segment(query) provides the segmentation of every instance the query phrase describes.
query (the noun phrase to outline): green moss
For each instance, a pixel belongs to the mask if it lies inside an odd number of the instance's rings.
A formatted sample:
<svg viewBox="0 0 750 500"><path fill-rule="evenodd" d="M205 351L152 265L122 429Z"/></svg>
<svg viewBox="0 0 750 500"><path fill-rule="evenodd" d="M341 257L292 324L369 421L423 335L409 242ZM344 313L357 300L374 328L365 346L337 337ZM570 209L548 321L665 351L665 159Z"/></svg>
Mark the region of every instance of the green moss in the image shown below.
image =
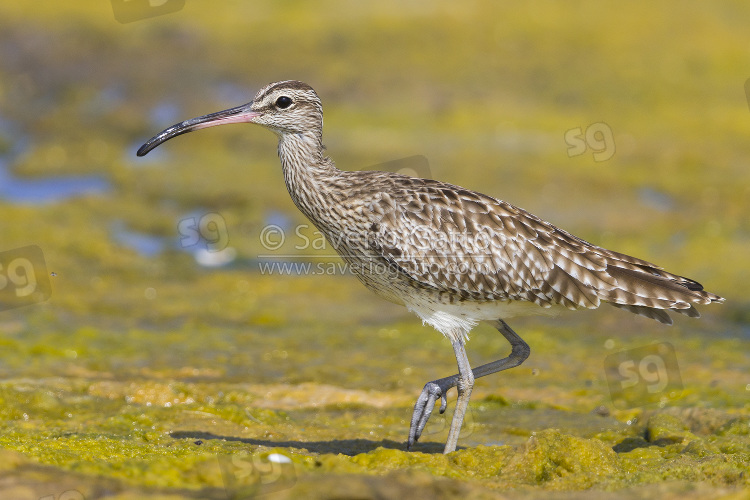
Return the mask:
<svg viewBox="0 0 750 500"><path fill-rule="evenodd" d="M689 442L682 451L684 453L694 455L700 458L720 453L720 451L718 447L712 444L699 439L696 439Z"/></svg>
<svg viewBox="0 0 750 500"><path fill-rule="evenodd" d="M599 441L582 439L574 436L565 435L555 430L547 430L530 437L523 450L514 457L503 472L524 483L542 485L555 489L584 489L605 481L611 482L623 474L623 468L620 460L614 451Z"/></svg>
<svg viewBox="0 0 750 500"><path fill-rule="evenodd" d="M746 417L739 417L741 418L734 419L727 423L717 430L717 434L721 436L746 436L750 435L750 418Z"/></svg>
<svg viewBox="0 0 750 500"><path fill-rule="evenodd" d="M646 430L646 439L650 442L656 444L663 445L675 443L680 443L696 438L682 421L676 417L665 413L659 413L649 418Z"/></svg>

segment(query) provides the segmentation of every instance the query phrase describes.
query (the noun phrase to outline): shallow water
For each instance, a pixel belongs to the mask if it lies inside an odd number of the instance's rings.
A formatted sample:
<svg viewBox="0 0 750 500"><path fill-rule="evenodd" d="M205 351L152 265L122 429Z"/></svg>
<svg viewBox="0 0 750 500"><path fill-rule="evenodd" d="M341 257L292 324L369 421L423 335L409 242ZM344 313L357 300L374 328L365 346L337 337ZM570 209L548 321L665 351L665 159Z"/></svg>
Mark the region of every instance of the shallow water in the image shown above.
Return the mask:
<svg viewBox="0 0 750 500"><path fill-rule="evenodd" d="M52 203L75 197L94 195L105 195L111 190L111 185L105 178L96 176L60 177L29 180L14 178L9 172L7 166L0 160L0 199L12 203L29 204Z"/></svg>

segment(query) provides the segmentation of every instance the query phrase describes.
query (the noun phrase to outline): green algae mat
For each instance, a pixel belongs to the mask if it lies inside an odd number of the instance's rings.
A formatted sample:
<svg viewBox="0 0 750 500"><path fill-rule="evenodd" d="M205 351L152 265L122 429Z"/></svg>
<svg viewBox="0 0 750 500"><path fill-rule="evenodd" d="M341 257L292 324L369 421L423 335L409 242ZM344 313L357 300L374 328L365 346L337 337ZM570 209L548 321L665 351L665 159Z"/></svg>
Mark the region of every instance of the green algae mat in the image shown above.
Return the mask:
<svg viewBox="0 0 750 500"><path fill-rule="evenodd" d="M508 7L489 2L258 3L112 0L108 2L4 2L0 12L0 498L34 500L316 498L574 498L647 499L750 498L750 143L748 6L744 2L585 4L543 2ZM326 111L324 138L329 153L342 169L391 168L451 182L510 201L598 245L657 262L727 298L726 305L701 308L702 319L679 317L671 328L612 308L508 321L532 348L529 360L518 368L478 380L456 453L441 454L456 393L451 390L446 415L434 414L413 453L404 451L412 406L425 382L456 372L451 345L405 310L374 297L351 275L294 207L285 190L272 134L255 127L233 127L182 137L141 160L134 153L144 140L177 121L248 102L260 86L285 78L305 80L318 90ZM509 344L489 326L479 326L466 347L473 366L507 356Z"/></svg>

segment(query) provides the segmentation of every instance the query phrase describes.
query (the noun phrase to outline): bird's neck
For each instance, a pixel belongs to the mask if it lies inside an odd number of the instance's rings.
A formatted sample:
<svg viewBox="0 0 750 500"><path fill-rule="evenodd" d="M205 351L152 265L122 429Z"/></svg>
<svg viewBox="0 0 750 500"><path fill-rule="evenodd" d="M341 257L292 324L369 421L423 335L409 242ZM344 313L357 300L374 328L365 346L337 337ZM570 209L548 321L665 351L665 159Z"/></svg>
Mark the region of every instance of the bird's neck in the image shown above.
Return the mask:
<svg viewBox="0 0 750 500"><path fill-rule="evenodd" d="M295 205L310 219L314 221L319 217L326 206L326 197L331 187L331 181L337 177L340 172L326 155L321 136L316 134L295 134L288 133L279 135L278 153L281 161L285 183Z"/></svg>

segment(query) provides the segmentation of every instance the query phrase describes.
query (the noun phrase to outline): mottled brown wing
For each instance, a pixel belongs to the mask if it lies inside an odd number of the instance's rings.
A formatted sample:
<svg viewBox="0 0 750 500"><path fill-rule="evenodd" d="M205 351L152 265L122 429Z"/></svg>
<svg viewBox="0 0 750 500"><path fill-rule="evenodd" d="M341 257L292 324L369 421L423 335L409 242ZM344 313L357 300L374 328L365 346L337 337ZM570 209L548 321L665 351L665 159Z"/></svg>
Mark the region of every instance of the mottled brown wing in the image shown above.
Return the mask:
<svg viewBox="0 0 750 500"><path fill-rule="evenodd" d="M445 183L392 176L393 183L369 201L368 208L372 222L368 238L370 247L419 283L472 300L526 300L545 307L558 303L571 309L599 307L601 299L628 310L665 322L671 322L667 314L653 309L675 309L692 316L698 315L691 303L708 303L721 298L703 291L699 283L668 273L651 263L590 244L514 206L487 196Z"/></svg>

